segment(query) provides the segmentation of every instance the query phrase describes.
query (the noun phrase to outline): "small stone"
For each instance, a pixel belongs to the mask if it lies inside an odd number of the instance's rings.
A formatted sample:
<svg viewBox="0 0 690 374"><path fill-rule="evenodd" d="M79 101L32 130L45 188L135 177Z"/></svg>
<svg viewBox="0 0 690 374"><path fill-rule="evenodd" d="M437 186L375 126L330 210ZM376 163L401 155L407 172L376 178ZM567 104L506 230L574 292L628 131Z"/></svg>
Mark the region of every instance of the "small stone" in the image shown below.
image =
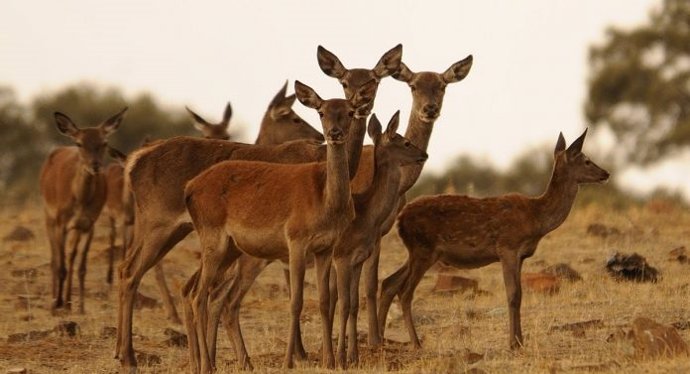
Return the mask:
<svg viewBox="0 0 690 374"><path fill-rule="evenodd" d="M465 348L463 352L463 360L468 364L473 364L483 359L485 355L474 352L473 352L466 348Z"/></svg>
<svg viewBox="0 0 690 374"><path fill-rule="evenodd" d="M630 254L624 254L616 252L606 263L606 269L611 276L618 280L623 280L639 282L657 282L659 275L659 271L655 268L648 264L646 258L636 253Z"/></svg>
<svg viewBox="0 0 690 374"><path fill-rule="evenodd" d="M164 330L164 334L169 337L164 343L168 346L173 347L187 347L188 343L188 339L186 335L171 328L167 328Z"/></svg>
<svg viewBox="0 0 690 374"><path fill-rule="evenodd" d="M61 321L53 330L59 334L57 335L73 337L76 336L79 331L79 327L77 323L73 321Z"/></svg>
<svg viewBox="0 0 690 374"><path fill-rule="evenodd" d="M7 374L27 374L28 372L29 371L25 368L11 368L6 371Z"/></svg>
<svg viewBox="0 0 690 374"><path fill-rule="evenodd" d="M594 319L596 320L591 320L579 322L571 323L563 325L557 326L552 326L548 331L571 331L574 337L585 337L585 330L592 328L599 328L604 326L603 321L599 319Z"/></svg>
<svg viewBox="0 0 690 374"><path fill-rule="evenodd" d="M145 366L149 366L160 365L162 362L160 356L143 352L137 352L136 355L136 359L139 364Z"/></svg>
<svg viewBox="0 0 690 374"><path fill-rule="evenodd" d="M664 357L670 357L682 354L686 355L689 353L687 344L673 327L660 324L648 318L641 317L634 320L632 332L633 334L633 345L635 349L635 357L642 359L646 359Z"/></svg>
<svg viewBox="0 0 690 374"><path fill-rule="evenodd" d="M587 234L594 236L597 236L602 238L606 238L609 236L620 235L621 233L619 229L615 227L610 227L606 225L598 223L593 223L587 226Z"/></svg>
<svg viewBox="0 0 690 374"><path fill-rule="evenodd" d="M681 246L669 251L669 260L674 261L678 261L679 263L684 264L688 262L688 255L685 246Z"/></svg>
<svg viewBox="0 0 690 374"><path fill-rule="evenodd" d="M672 326L678 330L685 330L690 329L690 321L679 321L671 324Z"/></svg>
<svg viewBox="0 0 690 374"><path fill-rule="evenodd" d="M437 280L435 285L433 289L434 292L464 292L469 290L473 291L478 289L478 281L476 280L467 278L457 275L442 273L437 274Z"/></svg>
<svg viewBox="0 0 690 374"><path fill-rule="evenodd" d="M18 225L9 233L3 237L3 241L26 241L34 239L35 237L34 233L29 229L23 226Z"/></svg>
<svg viewBox="0 0 690 374"><path fill-rule="evenodd" d="M542 273L553 275L563 280L572 282L581 281L582 279L581 275L575 270L567 264L563 263L559 263L545 268L542 271Z"/></svg>
<svg viewBox="0 0 690 374"><path fill-rule="evenodd" d="M529 290L540 293L549 294L553 294L557 293L560 289L560 283L559 279L555 276L550 274L540 273L522 273L521 280L523 287Z"/></svg>

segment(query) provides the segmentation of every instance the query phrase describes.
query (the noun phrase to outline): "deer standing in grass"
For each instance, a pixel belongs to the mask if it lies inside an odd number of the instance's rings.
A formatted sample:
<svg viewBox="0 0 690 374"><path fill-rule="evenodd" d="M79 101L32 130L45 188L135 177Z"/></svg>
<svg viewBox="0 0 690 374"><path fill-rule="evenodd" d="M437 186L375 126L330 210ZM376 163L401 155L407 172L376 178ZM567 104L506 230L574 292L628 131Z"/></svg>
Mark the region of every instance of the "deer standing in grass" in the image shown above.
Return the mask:
<svg viewBox="0 0 690 374"><path fill-rule="evenodd" d="M330 332L328 289L330 263L333 245L354 218L355 211L350 190L349 161L356 156L349 154L345 142L356 113L367 110L373 95L366 96L361 100L334 99L323 100L309 87L297 81L295 85L296 94L301 103L318 111L327 141L326 162L289 165L240 161L227 161L213 166L190 181L185 189L185 202L200 239L202 252L200 271L188 300L192 307L194 326L188 336L197 338L201 373L210 373L213 369L207 343L209 289L222 277L223 273L243 253L268 260L289 259L291 298L289 336L284 365L289 368L293 367L293 358L303 300L305 257L312 253L315 258L323 331L323 348L324 364L333 368L334 362ZM363 136L352 141L363 141Z"/></svg>
<svg viewBox="0 0 690 374"><path fill-rule="evenodd" d="M135 152L128 160L125 172L135 197L137 218L134 229L134 240L120 268L120 288L116 356L125 368L137 367L132 344L132 320L134 296L143 275L194 229L184 208L184 187L187 182L207 168L219 162L231 159L256 160L285 163L300 163L326 159L325 146L312 139L290 141L279 145L254 145L206 139L198 139L187 137L178 137L155 144L143 150ZM285 89L281 91L268 108L272 112L263 119L279 122L288 121L297 126L294 111L287 112L283 105L274 105L289 100L290 104L295 100L290 97L284 97ZM373 82L361 88L362 94L373 101L377 86ZM306 357L300 341L297 352ZM348 148L361 146L351 146L352 142L348 142ZM163 183L155 182L161 180L167 181Z"/></svg>
<svg viewBox="0 0 690 374"><path fill-rule="evenodd" d="M93 235L94 224L100 214L106 199L106 185L105 178L101 171L102 160L107 147L107 138L120 126L126 108L98 126L83 128L78 128L69 117L59 112L54 114L58 130L64 135L70 137L76 146L59 147L51 153L42 168L40 176L40 189L43 197L46 222L46 229L51 249L52 293L54 300L52 306L53 310L64 307L71 308L71 291L75 260L79 254L79 312L84 314L84 284L87 267L87 257ZM65 258L65 251L69 249L69 258Z"/></svg>
<svg viewBox="0 0 690 374"><path fill-rule="evenodd" d="M383 222L393 211L397 210L397 193L401 178L401 166L417 163L423 163L427 158L427 154L402 136L396 133L399 123L399 110L389 121L385 132L381 132L381 125L375 115L371 117L367 131L374 144L374 173L371 185L362 193L353 195L355 218L337 242L333 251L333 261L337 275L338 298L340 302L340 329L336 359L339 366L346 369L348 362L356 363L358 359L357 340L357 317L359 305L359 276L364 262L371 254L368 250L372 249L380 233L380 228ZM346 329L349 321L349 333L346 339ZM346 348L348 357L346 362L345 355Z"/></svg>
<svg viewBox="0 0 690 374"><path fill-rule="evenodd" d="M363 144L352 139L362 139L366 130L366 117L373 106L373 102L377 87L381 80L397 71L401 63L402 45L397 45L385 53L372 69L361 68L345 69L336 56L319 45L317 57L323 70L340 77L347 98L351 100L372 84L372 101L361 116L356 115L353 124L350 128L348 152L350 159L349 163L350 180L356 177L355 172L360 173L362 169L371 178L373 165L373 147L363 147L366 152L364 161L372 164L361 167L360 156ZM239 313L241 302L255 280L262 271L271 261L254 258L250 256L242 256L237 262L236 271L225 273L226 279L218 283L235 287L230 293L226 308L225 322L239 361L241 366L247 368L251 367L241 334L239 323ZM221 310L225 302L225 293L219 285L209 306L209 329L207 343L212 363L215 362L215 335L219 321ZM261 153L261 149L244 149L233 155L233 159L248 159L248 152ZM350 185L361 192L372 184L371 179L359 178L359 185ZM301 340L299 332L295 343L298 357L307 358ZM183 293L188 296L195 280L193 276L183 289ZM331 320L333 317L336 297L331 298ZM335 279L331 278L332 294L337 292ZM190 345L191 357L197 357L196 348ZM316 154L314 159L323 160L326 153ZM280 162L289 163L299 162L298 160L286 159ZM289 271L287 266L284 270L289 286ZM322 146L320 150L325 150Z"/></svg>
<svg viewBox="0 0 690 374"><path fill-rule="evenodd" d="M444 73L426 72L412 72L404 63L400 63L399 68L392 76L396 79L407 83L411 90L413 101L405 137L415 146L426 152L434 124L440 114L447 85L464 79L470 71L473 60L471 55L466 58L453 64ZM405 203L405 194L414 184L421 173L423 162L403 167L396 203L400 208L394 209L380 225L380 232L372 248L363 251L371 254L364 264L367 313L368 317L368 345L379 346L382 340L382 334L379 330L377 316L378 266L380 254L380 238L391 230L398 211ZM318 56L319 64L324 73L340 80L347 95L363 73L355 69L346 70L336 56L320 47ZM360 193L369 187L373 178L374 162L374 148L366 145L362 152L362 158L353 181L353 193Z"/></svg>
<svg viewBox="0 0 690 374"><path fill-rule="evenodd" d="M384 331L387 313L394 297L398 294L402 307L404 320L414 348L419 349L421 345L414 327L411 308L414 291L425 272L437 261L460 268L477 268L496 262L501 262L509 310L509 344L512 349L523 345L520 317L521 297L521 268L524 260L533 255L540 240L563 223L569 214L580 185L586 183L604 183L609 177L609 173L595 164L581 151L587 130L567 148L562 134L560 134L555 149L552 177L544 193L538 197L529 197L518 194L509 194L496 197L478 198L456 195L442 195L422 197L407 205L398 218L398 228L400 236L408 251L409 257L406 263L383 282L379 307L379 328Z"/></svg>

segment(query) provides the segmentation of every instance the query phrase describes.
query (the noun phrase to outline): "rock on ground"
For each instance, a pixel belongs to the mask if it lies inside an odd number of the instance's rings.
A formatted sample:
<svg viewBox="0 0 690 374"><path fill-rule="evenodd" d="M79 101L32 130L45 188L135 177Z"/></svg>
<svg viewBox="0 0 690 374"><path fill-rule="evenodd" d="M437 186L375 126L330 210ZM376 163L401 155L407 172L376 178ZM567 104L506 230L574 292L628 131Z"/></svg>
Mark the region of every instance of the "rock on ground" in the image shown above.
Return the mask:
<svg viewBox="0 0 690 374"><path fill-rule="evenodd" d="M687 344L678 333L676 329L670 326L660 324L648 318L641 317L634 320L632 332L633 338L633 345L635 349L635 356L640 359L647 359L663 357L670 357L680 355L686 355L689 353Z"/></svg>

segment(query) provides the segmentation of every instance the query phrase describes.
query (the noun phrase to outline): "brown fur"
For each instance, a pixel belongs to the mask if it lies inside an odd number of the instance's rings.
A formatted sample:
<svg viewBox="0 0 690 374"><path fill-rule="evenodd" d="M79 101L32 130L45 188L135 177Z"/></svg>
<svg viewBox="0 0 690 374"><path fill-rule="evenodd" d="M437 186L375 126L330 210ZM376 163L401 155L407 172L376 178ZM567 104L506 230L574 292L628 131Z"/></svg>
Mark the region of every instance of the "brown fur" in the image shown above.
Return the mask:
<svg viewBox="0 0 690 374"><path fill-rule="evenodd" d="M539 242L545 235L559 226L568 216L580 184L602 182L609 178L609 174L588 159L581 151L585 133L565 151L565 141L561 134L556 148L553 174L545 193L536 198L515 194L480 199L466 196L446 195L422 197L407 205L398 218L399 234L409 252L409 257L406 264L383 282L379 307L379 328L384 331L387 312L394 297L398 295L401 301L405 322L413 344L417 349L421 346L415 330L411 313L411 304L414 291L425 272L437 261L460 268L476 268L498 261L502 264L510 317L509 345L515 349L523 344L520 320L521 293L520 274L523 261L533 255Z"/></svg>
<svg viewBox="0 0 690 374"><path fill-rule="evenodd" d="M58 130L76 143L77 147L60 147L51 153L42 168L40 176L40 189L43 197L47 231L51 249L51 266L53 281L53 310L64 307L71 308L71 290L75 258L80 254L79 275L79 312L84 313L84 283L87 267L87 257L93 235L93 226L99 215L106 200L106 180L100 170L103 156L107 146L106 139L120 124L126 108L99 126L80 129L64 114L55 113ZM64 258L66 249L70 250L68 259ZM67 284L63 285L66 277Z"/></svg>
<svg viewBox="0 0 690 374"><path fill-rule="evenodd" d="M223 143L210 140L197 140L187 137L179 137L159 143L144 150L135 152L127 164L125 178L130 180L135 196L137 216L145 216L135 224L134 242L121 266L120 303L118 318L118 333L116 353L125 368L137 366L131 339L132 311L135 292L142 277L153 265L159 262L173 246L194 229L184 218L183 188L187 182L202 171L219 161L231 159L254 160L288 163L299 163L325 160L325 147L313 140L298 140L277 146L254 146L238 143ZM360 88L361 94L355 95L357 100L373 101L377 86L371 83ZM251 259L242 259L255 267L265 267L268 262L255 262ZM362 147L349 140L349 154L357 156L353 149ZM137 243L137 231L145 236ZM358 160L352 159L350 165L358 164ZM363 108L356 116L367 113Z"/></svg>
<svg viewBox="0 0 690 374"><path fill-rule="evenodd" d="M301 310L306 254L314 254L316 258L318 283L322 308L324 363L331 368L334 364L328 310L328 270L330 266L331 247L354 217L354 208L349 187L348 156L344 143L348 123L354 122L354 113L369 104L369 99L357 100L357 94L352 101L340 99L323 100L310 88L296 81L297 96L302 103L317 110L320 114L328 142L326 163L288 165L234 161L227 161L214 166L189 182L186 189L186 203L202 244L202 264L188 298L194 318L189 335L197 338L198 345L189 351L192 356L199 353L199 363L192 357L195 367L204 373L212 371L212 354L208 351L207 336L209 325L207 307L210 287L217 283L225 270L243 253L270 260L289 258L291 275L291 320L285 366L292 367ZM247 365L248 358L240 360ZM363 140L350 138L350 142ZM234 346L245 345L242 341Z"/></svg>

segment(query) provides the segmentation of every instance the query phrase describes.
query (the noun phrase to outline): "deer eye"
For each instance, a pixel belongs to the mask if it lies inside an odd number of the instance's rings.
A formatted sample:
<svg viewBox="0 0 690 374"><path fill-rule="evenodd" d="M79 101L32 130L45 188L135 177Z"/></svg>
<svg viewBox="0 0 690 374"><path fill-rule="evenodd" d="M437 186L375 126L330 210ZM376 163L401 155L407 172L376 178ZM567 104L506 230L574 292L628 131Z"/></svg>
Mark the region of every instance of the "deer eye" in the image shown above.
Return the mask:
<svg viewBox="0 0 690 374"><path fill-rule="evenodd" d="M322 119L324 117L324 113L321 111L319 111L318 114Z"/></svg>
<svg viewBox="0 0 690 374"><path fill-rule="evenodd" d="M75 143L76 146L80 148L84 147L83 146L82 143Z"/></svg>
<svg viewBox="0 0 690 374"><path fill-rule="evenodd" d="M349 111L348 114L348 115L351 119L354 115L356 113L353 111Z"/></svg>
<svg viewBox="0 0 690 374"><path fill-rule="evenodd" d="M409 85L409 86L412 92L416 91L416 86L412 84Z"/></svg>
<svg viewBox="0 0 690 374"><path fill-rule="evenodd" d="M585 160L585 162L584 162L586 166L588 166L592 164L590 160Z"/></svg>
<svg viewBox="0 0 690 374"><path fill-rule="evenodd" d="M299 118L293 118L293 123L297 123L297 124L301 122Z"/></svg>
<svg viewBox="0 0 690 374"><path fill-rule="evenodd" d="M344 89L347 89L348 87L348 83L346 81L342 81L341 84Z"/></svg>
<svg viewBox="0 0 690 374"><path fill-rule="evenodd" d="M410 147L411 144L409 140L407 141L405 141L404 144L405 147Z"/></svg>

